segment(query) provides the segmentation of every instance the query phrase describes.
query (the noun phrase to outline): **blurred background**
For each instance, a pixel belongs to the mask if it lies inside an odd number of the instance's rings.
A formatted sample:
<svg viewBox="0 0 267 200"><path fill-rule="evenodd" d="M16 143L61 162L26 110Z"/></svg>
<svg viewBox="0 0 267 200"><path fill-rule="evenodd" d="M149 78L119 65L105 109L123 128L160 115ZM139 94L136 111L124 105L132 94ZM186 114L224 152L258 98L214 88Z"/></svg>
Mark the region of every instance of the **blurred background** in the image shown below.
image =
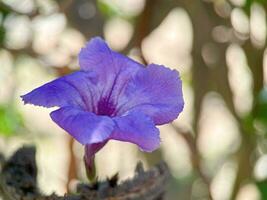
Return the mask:
<svg viewBox="0 0 267 200"><path fill-rule="evenodd" d="M57 77L78 69L77 55L84 43L94 36L102 36L114 50L121 52L143 63L152 63L163 64L180 72L183 83L185 107L178 119L171 124L160 127L162 142L161 148L150 154L141 153L135 145L115 141L111 141L96 155L97 173L100 180L118 173L121 181L133 176L136 163L141 160L147 168L162 160L166 161L171 171L172 178L167 187L166 200L203 200L207 199L222 200L267 200L267 88L264 87L267 81L266 26L267 0L82 0L0 0L0 150L5 156L9 156L18 148L25 144L33 144L37 146L38 181L43 192L47 194L54 192L60 195L72 190L78 181L87 181L82 159L84 151L81 145L75 142L49 118L50 110L23 104L19 96Z"/></svg>

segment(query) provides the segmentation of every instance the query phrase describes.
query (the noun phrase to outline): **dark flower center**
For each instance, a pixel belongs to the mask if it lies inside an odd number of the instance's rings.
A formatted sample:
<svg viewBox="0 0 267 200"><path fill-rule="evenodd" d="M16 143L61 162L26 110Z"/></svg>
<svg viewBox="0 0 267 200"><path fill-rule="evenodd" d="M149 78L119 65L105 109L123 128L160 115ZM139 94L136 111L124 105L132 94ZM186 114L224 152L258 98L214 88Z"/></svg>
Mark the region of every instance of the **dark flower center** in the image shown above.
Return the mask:
<svg viewBox="0 0 267 200"><path fill-rule="evenodd" d="M109 100L111 99L107 98L103 98L98 102L97 109L98 107L97 112L98 110L97 114L100 115L113 116L114 112L116 109L116 108L113 102Z"/></svg>

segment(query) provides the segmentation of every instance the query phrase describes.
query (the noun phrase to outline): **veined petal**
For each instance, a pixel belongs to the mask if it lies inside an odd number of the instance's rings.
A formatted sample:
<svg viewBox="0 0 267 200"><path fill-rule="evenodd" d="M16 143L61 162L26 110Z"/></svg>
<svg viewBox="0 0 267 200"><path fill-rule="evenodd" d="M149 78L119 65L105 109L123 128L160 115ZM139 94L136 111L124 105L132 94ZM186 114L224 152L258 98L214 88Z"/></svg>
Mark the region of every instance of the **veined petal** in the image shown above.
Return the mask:
<svg viewBox="0 0 267 200"><path fill-rule="evenodd" d="M104 116L98 116L93 113L84 111L76 108L70 107L64 107L54 111L50 115L53 121L56 123L73 137L79 142L84 145L87 144L100 143L108 139L114 128L114 123L111 118Z"/></svg>
<svg viewBox="0 0 267 200"><path fill-rule="evenodd" d="M117 117L113 119L116 125L111 136L109 137L112 139L133 143L139 146L140 149L144 151L150 152L158 148L160 144L159 130L155 127L153 120L149 117L141 113L136 112L132 112L125 116L119 117Z"/></svg>
<svg viewBox="0 0 267 200"><path fill-rule="evenodd" d="M49 107L59 106L57 107L71 106L78 107L92 111L96 106L97 101L99 97L99 92L96 87L97 78L95 74L91 72L78 71L73 73L54 80L35 89L29 93L25 95L21 96L25 104L32 104L40 106Z"/></svg>
<svg viewBox="0 0 267 200"><path fill-rule="evenodd" d="M139 70L135 77L129 83L122 98L119 101L118 115L123 115L123 114L133 110L136 111L141 112L151 117L156 125L164 124L174 120L179 114L182 111L184 104L182 93L182 84L177 71L169 69L163 66L152 64L146 68Z"/></svg>
<svg viewBox="0 0 267 200"><path fill-rule="evenodd" d="M79 54L79 63L81 67L82 70L89 70L105 72L105 70L112 70L113 73L120 71L120 68L124 67L124 68L128 67L137 68L144 67L142 64L138 63L131 59L110 49L106 42L102 39L99 37L95 37L88 42L84 48L82 48Z"/></svg>
<svg viewBox="0 0 267 200"><path fill-rule="evenodd" d="M111 50L108 46L99 36L95 38L91 39L81 51L79 55L79 62L82 70L92 70L99 75L98 87L102 92L102 97L107 98L116 103L118 97L121 93L128 81L136 74L138 70L144 68L144 66L127 57Z"/></svg>

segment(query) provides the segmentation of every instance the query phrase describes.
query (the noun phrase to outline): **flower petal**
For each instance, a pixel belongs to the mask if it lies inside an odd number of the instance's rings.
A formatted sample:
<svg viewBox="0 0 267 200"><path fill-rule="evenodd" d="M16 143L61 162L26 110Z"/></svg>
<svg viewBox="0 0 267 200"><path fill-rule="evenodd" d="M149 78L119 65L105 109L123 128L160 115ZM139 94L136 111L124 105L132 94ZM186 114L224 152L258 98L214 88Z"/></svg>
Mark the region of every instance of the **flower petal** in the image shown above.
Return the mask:
<svg viewBox="0 0 267 200"><path fill-rule="evenodd" d="M147 115L151 117L156 125L164 124L170 122L178 117L179 113L182 111L184 104L182 93L182 84L177 71L169 69L163 66L152 64L147 66L147 68L140 70L136 75L132 81L130 81L126 89L123 97L119 101L118 115L122 115L132 110L142 112Z"/></svg>
<svg viewBox="0 0 267 200"><path fill-rule="evenodd" d="M114 130L111 136L109 137L112 139L133 143L139 146L140 149L144 151L150 152L158 148L160 144L159 130L156 127L151 118L141 113L136 112L132 112L125 116L119 117L117 117L113 119L116 125Z"/></svg>
<svg viewBox="0 0 267 200"><path fill-rule="evenodd" d="M79 63L81 67L82 70L89 70L105 72L106 69L107 71L111 70L114 72L120 71L120 68L124 67L124 68L128 67L137 68L144 67L142 64L138 63L131 59L110 49L106 42L102 39L99 37L95 37L88 42L84 48L82 48L79 54ZM106 75L111 75L107 73L108 72L106 72Z"/></svg>
<svg viewBox="0 0 267 200"><path fill-rule="evenodd" d="M112 132L114 128L114 123L111 118L104 116L98 116L92 113L81 110L76 108L70 107L64 107L52 112L50 115L53 121L66 131L79 142L84 145L87 144L99 143L104 141L109 137Z"/></svg>
<svg viewBox="0 0 267 200"><path fill-rule="evenodd" d="M61 107L68 106L73 106L78 107L89 110L89 111L93 111L96 103L99 96L95 86L97 79L95 73L91 72L78 71L69 75L64 76L48 83L35 89L29 93L22 96L23 101L27 104L27 103L46 107L52 107L57 106Z"/></svg>
<svg viewBox="0 0 267 200"><path fill-rule="evenodd" d="M144 68L144 66L125 56L114 51L110 49L106 43L99 37L91 39L81 51L79 55L79 62L82 70L91 70L97 73L99 77L98 87L102 92L102 98L107 98L112 101L116 104L117 98L121 93L128 81L136 74L138 70Z"/></svg>

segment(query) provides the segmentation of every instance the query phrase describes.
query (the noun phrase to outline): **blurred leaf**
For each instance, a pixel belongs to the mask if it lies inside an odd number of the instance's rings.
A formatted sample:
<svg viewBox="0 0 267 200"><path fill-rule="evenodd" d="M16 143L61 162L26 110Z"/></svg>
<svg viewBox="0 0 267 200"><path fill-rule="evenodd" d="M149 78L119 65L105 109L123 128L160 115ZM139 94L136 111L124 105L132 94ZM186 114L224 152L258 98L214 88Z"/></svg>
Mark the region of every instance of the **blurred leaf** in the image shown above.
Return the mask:
<svg viewBox="0 0 267 200"><path fill-rule="evenodd" d="M0 25L0 44L1 46L4 42L5 38L5 34L6 32L4 27Z"/></svg>
<svg viewBox="0 0 267 200"><path fill-rule="evenodd" d="M134 20L134 19L136 16L129 15L129 13L127 13L122 10L114 4L110 3L107 2L109 1L99 0L97 1L97 5L100 11L105 17L110 18L115 17L119 17L127 20L130 21Z"/></svg>
<svg viewBox="0 0 267 200"><path fill-rule="evenodd" d="M0 14L4 16L6 16L10 14L11 12L12 14L12 10L7 6L3 3L0 2Z"/></svg>
<svg viewBox="0 0 267 200"><path fill-rule="evenodd" d="M12 107L2 106L0 106L0 134L6 136L10 136L15 134L19 128L23 125L23 121L21 115L18 113L19 112Z"/></svg>
<svg viewBox="0 0 267 200"><path fill-rule="evenodd" d="M121 14L118 8L112 4L108 3L107 2L102 0L98 0L97 4L100 11L100 12L104 14L104 16L108 17L108 18L120 15Z"/></svg>
<svg viewBox="0 0 267 200"><path fill-rule="evenodd" d="M265 200L266 198L267 200L267 180L263 180L265 181L257 182L256 184L259 190L261 195L261 199Z"/></svg>
<svg viewBox="0 0 267 200"><path fill-rule="evenodd" d="M1 7L1 3L0 6L0 45L3 45L5 38L5 32L6 34L5 28L3 24L4 24L4 21L6 17L10 12L2 9Z"/></svg>
<svg viewBox="0 0 267 200"><path fill-rule="evenodd" d="M256 99L255 103L256 103L255 107L255 111L254 116L256 124L257 122L258 127L260 127L264 133L267 133L267 88L263 88L260 92Z"/></svg>
<svg viewBox="0 0 267 200"><path fill-rule="evenodd" d="M251 6L255 0L247 0L245 4L244 9L248 16L250 16Z"/></svg>
<svg viewBox="0 0 267 200"><path fill-rule="evenodd" d="M255 132L254 123L253 125L254 121L254 118L252 114L250 112L249 114L242 118L242 125L245 130L246 130L245 132L249 133L253 133Z"/></svg>
<svg viewBox="0 0 267 200"><path fill-rule="evenodd" d="M244 7L245 11L249 14L250 12L250 8L253 3L259 3L263 5L267 5L267 0L247 0L245 6Z"/></svg>

